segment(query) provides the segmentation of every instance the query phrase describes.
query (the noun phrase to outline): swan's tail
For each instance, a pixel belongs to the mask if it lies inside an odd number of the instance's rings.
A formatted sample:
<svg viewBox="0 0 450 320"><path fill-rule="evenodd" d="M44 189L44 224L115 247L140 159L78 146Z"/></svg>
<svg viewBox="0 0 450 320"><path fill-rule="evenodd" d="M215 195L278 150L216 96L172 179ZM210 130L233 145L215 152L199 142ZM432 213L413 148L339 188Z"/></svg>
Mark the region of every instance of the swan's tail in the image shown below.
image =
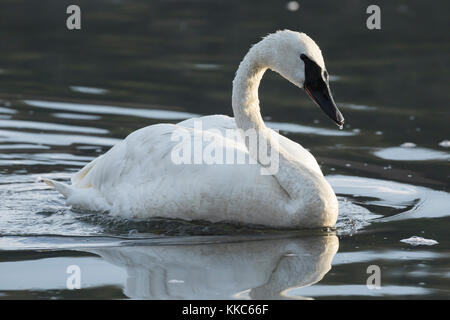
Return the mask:
<svg viewBox="0 0 450 320"><path fill-rule="evenodd" d="M50 179L39 177L38 180L40 182L44 182L48 185L52 187L53 187L66 198L71 197L69 196L73 193L73 189L68 185L60 182L58 182Z"/></svg>

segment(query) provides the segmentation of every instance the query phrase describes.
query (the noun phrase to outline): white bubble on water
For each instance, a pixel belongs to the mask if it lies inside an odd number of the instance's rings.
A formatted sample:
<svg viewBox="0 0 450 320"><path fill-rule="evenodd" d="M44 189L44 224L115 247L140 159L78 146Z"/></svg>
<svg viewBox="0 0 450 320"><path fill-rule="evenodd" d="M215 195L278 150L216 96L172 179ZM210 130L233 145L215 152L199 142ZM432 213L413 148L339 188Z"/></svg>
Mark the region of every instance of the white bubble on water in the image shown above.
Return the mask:
<svg viewBox="0 0 450 320"><path fill-rule="evenodd" d="M415 246L421 245L425 245L429 246L438 244L439 243L435 240L431 239L427 239L420 237L416 236L412 236L411 238L405 239L400 240L400 242L406 243Z"/></svg>
<svg viewBox="0 0 450 320"><path fill-rule="evenodd" d="M289 1L286 6L287 10L292 11L297 11L299 8L299 3L296 1Z"/></svg>
<svg viewBox="0 0 450 320"><path fill-rule="evenodd" d="M186 282L184 280L172 279L167 281L169 282L167 283L173 284L177 284Z"/></svg>

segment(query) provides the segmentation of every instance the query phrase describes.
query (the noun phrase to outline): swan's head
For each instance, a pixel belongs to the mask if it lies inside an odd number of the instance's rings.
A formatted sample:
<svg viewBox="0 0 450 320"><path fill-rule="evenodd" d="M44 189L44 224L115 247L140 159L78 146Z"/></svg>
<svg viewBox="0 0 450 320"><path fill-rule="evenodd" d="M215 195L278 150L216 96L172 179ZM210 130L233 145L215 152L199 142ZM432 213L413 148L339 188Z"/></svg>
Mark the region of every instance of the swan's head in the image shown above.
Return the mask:
<svg viewBox="0 0 450 320"><path fill-rule="evenodd" d="M303 33L284 30L269 35L260 42L265 62L267 67L277 72L297 86L304 89L313 101L336 123L340 126L344 124L344 119L337 107L332 96L329 85L329 77L320 48L310 37Z"/></svg>

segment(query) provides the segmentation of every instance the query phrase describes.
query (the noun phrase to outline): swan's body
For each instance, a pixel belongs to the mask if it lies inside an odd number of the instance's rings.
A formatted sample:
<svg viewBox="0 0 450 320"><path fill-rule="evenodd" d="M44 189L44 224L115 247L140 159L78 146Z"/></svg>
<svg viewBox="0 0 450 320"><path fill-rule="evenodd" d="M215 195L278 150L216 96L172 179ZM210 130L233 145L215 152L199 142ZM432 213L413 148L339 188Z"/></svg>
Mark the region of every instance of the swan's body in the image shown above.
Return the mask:
<svg viewBox="0 0 450 320"><path fill-rule="evenodd" d="M310 38L303 34L290 31L280 31L267 37L252 48L241 63L233 84L233 109L235 118L219 115L191 119L175 124L159 124L146 127L132 133L105 154L92 161L72 177L72 186L43 179L67 197L67 203L77 208L98 211L108 211L113 215L136 218L164 217L191 220L225 221L281 227L310 227L333 226L337 220L338 206L336 196L323 175L314 157L300 145L282 136L265 126L259 111L258 86L264 72L270 67L298 86L307 85L303 71L298 71L296 64L301 64L299 54L306 55L325 71L320 49ZM173 133L179 131L196 133L195 121L201 121L203 138L234 152L256 160L254 164L176 164L173 160L173 151L180 142L173 139ZM279 154L278 172L268 175L261 174L261 158L246 143L228 139L226 130L255 130L260 138L269 141L271 150Z"/></svg>

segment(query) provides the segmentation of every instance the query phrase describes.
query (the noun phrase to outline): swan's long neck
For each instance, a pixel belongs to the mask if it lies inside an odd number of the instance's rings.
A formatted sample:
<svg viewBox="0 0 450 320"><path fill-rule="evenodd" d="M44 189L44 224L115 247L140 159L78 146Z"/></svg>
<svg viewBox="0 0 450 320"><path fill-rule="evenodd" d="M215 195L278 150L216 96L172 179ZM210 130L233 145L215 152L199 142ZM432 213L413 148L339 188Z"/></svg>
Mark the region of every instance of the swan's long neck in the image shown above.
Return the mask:
<svg viewBox="0 0 450 320"><path fill-rule="evenodd" d="M238 128L245 130L252 129L260 130L265 128L265 125L261 116L259 104L258 91L259 85L264 73L267 69L267 67L261 63L261 56L257 53L260 51L257 47L253 47L244 58L240 65L233 81L232 102L233 112Z"/></svg>
<svg viewBox="0 0 450 320"><path fill-rule="evenodd" d="M245 131L251 129L256 130L258 139L264 139L268 144L269 152L278 152L279 166L278 170L274 175L279 184L291 200L295 201L304 198L309 188L307 184L314 183L317 179L321 179L317 174L306 167L281 147L269 130L265 125L260 112L258 93L259 85L264 73L270 67L264 62L270 60L261 53L267 54L270 50L259 47L260 43L252 48L241 63L239 67L233 82L232 105L236 123L238 128ZM264 167L260 160L260 153L249 147L249 154ZM295 209L296 205L294 202L293 206Z"/></svg>

